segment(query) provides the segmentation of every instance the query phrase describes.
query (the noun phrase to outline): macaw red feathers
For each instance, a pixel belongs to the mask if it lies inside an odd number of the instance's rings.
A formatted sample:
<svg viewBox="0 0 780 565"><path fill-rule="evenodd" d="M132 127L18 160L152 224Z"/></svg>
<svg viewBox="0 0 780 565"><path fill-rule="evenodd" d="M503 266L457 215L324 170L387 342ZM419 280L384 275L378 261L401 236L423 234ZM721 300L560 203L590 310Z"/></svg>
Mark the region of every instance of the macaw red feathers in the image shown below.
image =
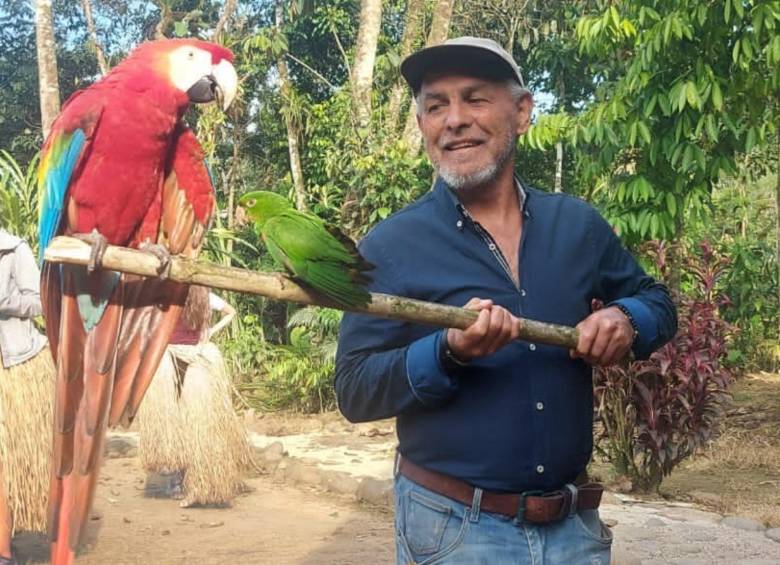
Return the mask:
<svg viewBox="0 0 780 565"><path fill-rule="evenodd" d="M165 39L142 44L134 50L130 57L125 60L123 64L129 63L133 64L138 61L149 61L175 49L182 46L191 46L211 53L212 59L212 64L216 65L225 60L233 64L234 60L233 53L228 49L219 45L205 41L194 39L185 38L183 39Z"/></svg>
<svg viewBox="0 0 780 565"><path fill-rule="evenodd" d="M41 252L55 234L84 234L96 231L112 244L137 248L149 242L163 245L171 254L198 255L215 206L213 188L198 141L181 121L190 99L181 84L214 79L207 73L212 65L221 65L222 78L233 55L223 47L196 40L165 40L144 44L94 86L71 97L56 120L44 147L39 173ZM89 272L82 266L44 264L42 271L42 299L52 354L57 362L54 447L49 512L53 565L71 564L89 512L96 484L106 426L131 421L157 368L187 296L189 286L162 279L152 279L100 270ZM177 51L181 46L198 48L193 65L168 80L160 70L171 62L170 52L186 61L190 50Z"/></svg>

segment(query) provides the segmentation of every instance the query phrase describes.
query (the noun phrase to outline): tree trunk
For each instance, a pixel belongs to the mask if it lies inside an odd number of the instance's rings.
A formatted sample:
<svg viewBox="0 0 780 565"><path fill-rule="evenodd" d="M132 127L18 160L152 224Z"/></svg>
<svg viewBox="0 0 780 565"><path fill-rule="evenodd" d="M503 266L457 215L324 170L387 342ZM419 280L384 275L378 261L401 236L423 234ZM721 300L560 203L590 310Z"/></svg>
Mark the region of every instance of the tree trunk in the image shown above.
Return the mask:
<svg viewBox="0 0 780 565"><path fill-rule="evenodd" d="M776 267L778 271L778 304L780 304L780 156L778 159L778 165L776 189L775 197L776 211ZM778 146L780 146L780 133L778 134ZM780 337L780 329L778 334ZM778 123L778 129L780 126ZM780 132L780 128L777 131Z"/></svg>
<svg viewBox="0 0 780 565"><path fill-rule="evenodd" d="M407 4L407 8L403 35L399 47L399 55L401 61L411 54L414 44L421 31L425 4L424 0L409 0ZM400 114L400 110L408 87L402 78L393 87L390 97L387 118L387 131L392 132L396 131Z"/></svg>
<svg viewBox="0 0 780 565"><path fill-rule="evenodd" d="M376 52L381 23L382 4L380 0L362 0L356 50L351 79L353 101L359 129L364 129L369 126L371 115L371 95Z"/></svg>
<svg viewBox="0 0 780 565"><path fill-rule="evenodd" d="M60 101L56 53L56 43L55 39L52 12L52 0L36 0L36 45L38 65L40 106L41 110L41 121L44 139L48 136L52 124L60 109Z"/></svg>
<svg viewBox="0 0 780 565"><path fill-rule="evenodd" d="M165 33L168 26L172 23L173 17L170 8L167 3L156 2L160 10L160 18L155 27L154 38L157 39L165 39L166 37Z"/></svg>
<svg viewBox="0 0 780 565"><path fill-rule="evenodd" d="M307 210L305 187L301 162L299 141L300 129L293 107L293 90L290 82L288 69L284 56L280 56L277 64L280 77L281 91L283 102L287 107L284 112L288 142L288 149L290 160L290 166L294 189L296 206L297 209L303 211ZM282 4L280 0L276 2L275 17L277 30L281 33L283 18Z"/></svg>
<svg viewBox="0 0 780 565"><path fill-rule="evenodd" d="M214 39L216 42L225 43L221 39L222 34L227 32L229 28L230 22L237 7L237 0L225 0L222 14L216 26L214 34Z"/></svg>
<svg viewBox="0 0 780 565"><path fill-rule="evenodd" d="M437 0L434 10L431 26L426 43L426 47L439 44L446 40L448 35L455 0ZM416 114L416 102L413 98L411 104L404 131L403 138L408 148L409 153L413 155L417 154L420 148L422 139L417 125Z"/></svg>
<svg viewBox="0 0 780 565"><path fill-rule="evenodd" d="M103 75L107 74L109 70L109 66L101 44L98 39L96 29L92 15L90 0L82 0L81 2L87 25L88 32L91 39L101 73Z"/></svg>
<svg viewBox="0 0 780 565"><path fill-rule="evenodd" d="M555 180L554 191L558 193L563 192L562 181L562 176L564 152L563 142L560 140L556 142L556 159ZM557 94L559 111L565 110L565 85L563 75L559 74L557 82Z"/></svg>
<svg viewBox="0 0 780 565"><path fill-rule="evenodd" d="M562 186L562 179L563 159L564 153L563 144L561 141L557 141L555 145L556 151L556 163L554 185L554 192L559 193L563 191Z"/></svg>

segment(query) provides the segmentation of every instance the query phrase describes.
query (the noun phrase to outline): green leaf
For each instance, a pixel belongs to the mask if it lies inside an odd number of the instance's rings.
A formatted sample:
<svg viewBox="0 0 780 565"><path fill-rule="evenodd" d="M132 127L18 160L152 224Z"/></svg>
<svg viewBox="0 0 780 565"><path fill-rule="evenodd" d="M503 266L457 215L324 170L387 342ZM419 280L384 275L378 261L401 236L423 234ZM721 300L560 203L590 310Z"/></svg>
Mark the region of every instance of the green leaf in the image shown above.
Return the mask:
<svg viewBox="0 0 780 565"><path fill-rule="evenodd" d="M741 45L741 41L739 38L735 43L732 52L732 59L735 64L739 61L738 60L740 52Z"/></svg>
<svg viewBox="0 0 780 565"><path fill-rule="evenodd" d="M745 152L750 152L756 145L757 136L757 132L755 128L751 127L747 133L745 145Z"/></svg>
<svg viewBox="0 0 780 565"><path fill-rule="evenodd" d="M716 82L712 82L712 102L715 109L719 111L723 109L723 102L722 93L719 84Z"/></svg>
<svg viewBox="0 0 780 565"><path fill-rule="evenodd" d="M677 208L677 204L675 196L671 193L666 192L666 201L667 209L672 217L676 216Z"/></svg>
<svg viewBox="0 0 780 565"><path fill-rule="evenodd" d="M189 29L187 23L183 21L178 21L174 23L174 34L178 37L184 37L189 34Z"/></svg>
<svg viewBox="0 0 780 565"><path fill-rule="evenodd" d="M714 143L718 141L718 130L716 125L714 116L711 114L707 114L705 123L708 135L711 141Z"/></svg>
<svg viewBox="0 0 780 565"><path fill-rule="evenodd" d="M744 8L742 2L742 0L733 0L733 5L735 13L741 18L745 17L744 16Z"/></svg>
<svg viewBox="0 0 780 565"><path fill-rule="evenodd" d="M615 28L618 30L620 29L620 16L615 6L613 6L615 5L611 6L609 10L612 22Z"/></svg>
<svg viewBox="0 0 780 565"><path fill-rule="evenodd" d="M651 137L649 129L647 125L643 122L638 122L639 133L644 140L648 145L651 143Z"/></svg>
<svg viewBox="0 0 780 565"><path fill-rule="evenodd" d="M686 93L687 101L690 106L695 109L699 109L701 106L701 99L696 86L692 81L686 82Z"/></svg>
<svg viewBox="0 0 780 565"><path fill-rule="evenodd" d="M682 112L685 107L687 99L688 101L687 83L682 83L680 89L678 96L678 112Z"/></svg>
<svg viewBox="0 0 780 565"><path fill-rule="evenodd" d="M747 62L751 61L753 57L753 51L751 41L748 39L744 39L742 42L742 50L744 54L746 61Z"/></svg>
<svg viewBox="0 0 780 565"><path fill-rule="evenodd" d="M651 116L653 112L658 101L659 96L656 92L650 99L649 102L645 105L644 110L644 114L646 118Z"/></svg>

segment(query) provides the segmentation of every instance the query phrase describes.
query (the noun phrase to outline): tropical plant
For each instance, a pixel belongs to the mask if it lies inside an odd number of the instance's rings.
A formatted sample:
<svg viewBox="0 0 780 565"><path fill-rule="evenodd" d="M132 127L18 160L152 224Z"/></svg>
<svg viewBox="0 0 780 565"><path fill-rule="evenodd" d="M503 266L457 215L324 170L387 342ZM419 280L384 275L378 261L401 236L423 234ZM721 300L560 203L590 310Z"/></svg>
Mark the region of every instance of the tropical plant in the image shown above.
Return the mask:
<svg viewBox="0 0 780 565"><path fill-rule="evenodd" d="M305 307L293 313L288 322L289 342L284 345L267 345L254 355L260 369L250 381L239 386L246 395L247 401L266 410L275 410L286 408L304 412L318 412L335 408L335 395L333 389L333 375L335 366L336 338L341 317L341 311L316 307Z"/></svg>
<svg viewBox="0 0 780 565"><path fill-rule="evenodd" d="M36 250L37 246L37 178L38 156L32 159L24 169L8 152L1 150L0 155L0 225L10 232L24 239Z"/></svg>
<svg viewBox="0 0 780 565"><path fill-rule="evenodd" d="M627 366L615 366L597 369L595 381L595 407L602 431L597 443L597 451L613 465L617 473L629 477L635 490L647 492L657 490L663 479L680 463L713 438L729 398L728 390L733 375L725 364L732 327L718 314L726 299L718 291L718 281L726 273L728 261L715 255L712 247L704 243L698 256L687 256L687 267L697 285L691 294L677 297L679 329L675 338L645 361L632 362ZM664 273L668 267L665 245L653 245L652 251L660 271Z"/></svg>

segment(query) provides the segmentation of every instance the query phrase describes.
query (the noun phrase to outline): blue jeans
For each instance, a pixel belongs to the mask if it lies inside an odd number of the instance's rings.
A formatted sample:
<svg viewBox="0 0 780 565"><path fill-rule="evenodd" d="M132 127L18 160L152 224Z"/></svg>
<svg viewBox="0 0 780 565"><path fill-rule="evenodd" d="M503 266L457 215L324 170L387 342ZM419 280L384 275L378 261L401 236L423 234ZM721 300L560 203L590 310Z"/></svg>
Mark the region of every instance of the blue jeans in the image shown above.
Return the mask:
<svg viewBox="0 0 780 565"><path fill-rule="evenodd" d="M550 524L540 525L524 522L498 514L480 511L479 502L482 490L476 489L474 502L468 506L424 488L401 475L397 475L395 482L396 561L398 565L466 564L513 565L608 565L610 561L612 533L600 520L598 510L581 511L573 516Z"/></svg>

